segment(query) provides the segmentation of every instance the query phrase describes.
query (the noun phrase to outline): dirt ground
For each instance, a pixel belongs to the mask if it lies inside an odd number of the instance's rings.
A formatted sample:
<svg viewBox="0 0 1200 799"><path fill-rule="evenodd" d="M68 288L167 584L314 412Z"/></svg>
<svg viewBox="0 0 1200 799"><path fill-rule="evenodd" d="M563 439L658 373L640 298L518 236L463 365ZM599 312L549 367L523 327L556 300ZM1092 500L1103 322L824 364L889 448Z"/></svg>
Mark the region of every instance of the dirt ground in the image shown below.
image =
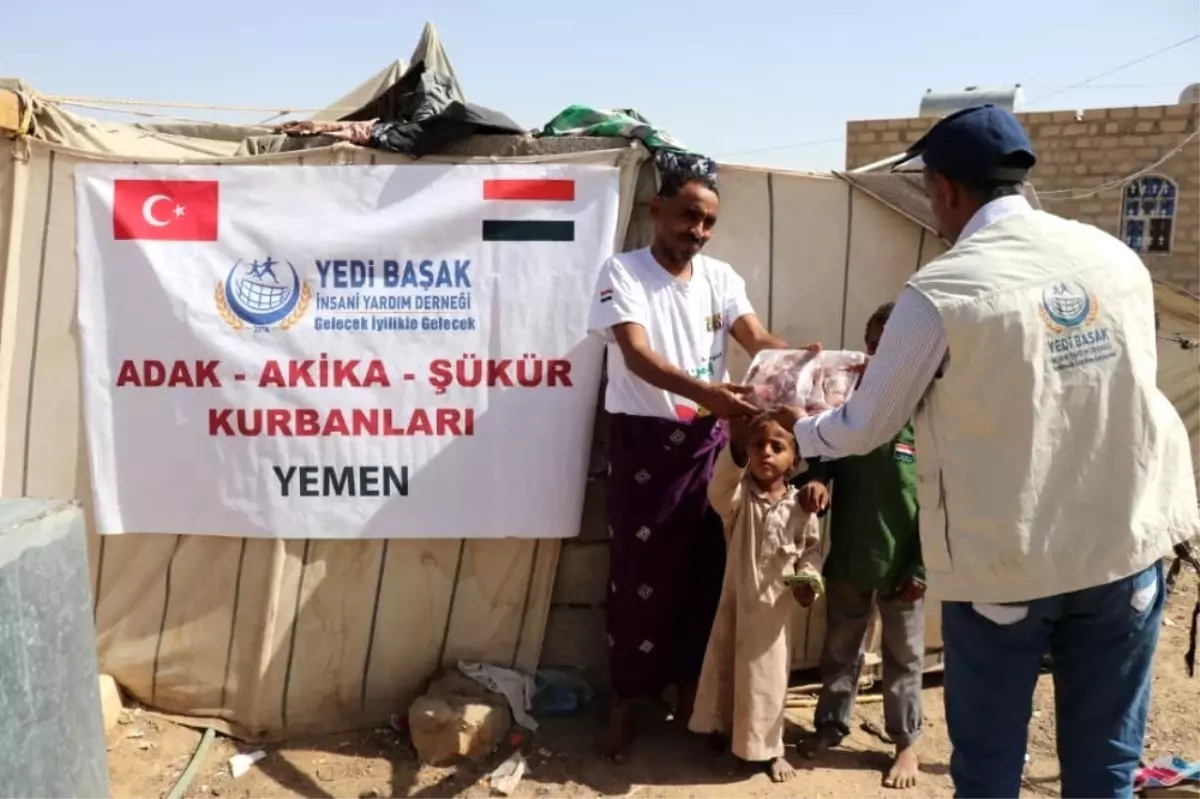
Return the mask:
<svg viewBox="0 0 1200 799"><path fill-rule="evenodd" d="M939 676L928 675L925 692L926 731L922 739L922 781L911 791L891 791L880 787L881 771L888 763L889 746L859 727L842 749L815 763L788 752L801 773L792 784L772 785L765 775L719 777L705 748L695 740L648 716L642 738L626 763L616 766L600 761L591 750L599 709L573 719L548 720L534 737L521 745L530 766L514 797L584 797L603 796L680 798L734 796L757 797L949 797L954 794L947 767L949 754ZM236 781L231 777L228 762L231 755L256 749L222 737L214 741L185 796L237 799L257 797L489 797L487 775L509 752L497 751L487 762L444 769L420 767L408 743L390 728L266 747L267 756ZM1145 746L1146 760L1176 753L1190 760L1200 759L1200 726L1197 722L1200 677L1189 680L1183 665L1191 610L1196 599L1196 575L1185 569L1168 604L1154 671L1152 704ZM109 738L111 789L113 797L166 797L186 766L202 735L135 709L127 712ZM1031 724L1023 796L1058 796L1052 683L1047 674L1040 680ZM874 701L860 703L856 721L883 726L882 706ZM793 711L794 734L811 730L811 709Z"/></svg>

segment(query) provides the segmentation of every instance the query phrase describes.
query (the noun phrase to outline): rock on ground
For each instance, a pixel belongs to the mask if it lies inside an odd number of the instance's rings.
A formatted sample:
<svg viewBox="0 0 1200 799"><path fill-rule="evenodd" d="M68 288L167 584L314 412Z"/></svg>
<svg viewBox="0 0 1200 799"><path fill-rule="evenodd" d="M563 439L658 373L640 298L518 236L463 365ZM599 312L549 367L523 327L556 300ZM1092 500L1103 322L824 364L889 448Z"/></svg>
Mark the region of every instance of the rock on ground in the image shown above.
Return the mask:
<svg viewBox="0 0 1200 799"><path fill-rule="evenodd" d="M461 758L477 760L487 756L501 742L513 722L505 698L491 693L459 672L449 672L433 682L426 693L413 702L408 713L409 730L413 744L421 761L433 765L447 765Z"/></svg>

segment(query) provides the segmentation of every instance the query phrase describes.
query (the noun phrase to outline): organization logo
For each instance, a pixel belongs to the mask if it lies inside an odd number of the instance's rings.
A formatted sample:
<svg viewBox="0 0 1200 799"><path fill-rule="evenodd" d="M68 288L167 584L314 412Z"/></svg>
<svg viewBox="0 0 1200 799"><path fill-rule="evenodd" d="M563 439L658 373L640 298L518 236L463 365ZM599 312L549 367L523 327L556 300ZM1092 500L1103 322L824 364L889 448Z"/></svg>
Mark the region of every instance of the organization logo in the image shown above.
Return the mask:
<svg viewBox="0 0 1200 799"><path fill-rule="evenodd" d="M1091 325L1099 313L1099 303L1096 297L1080 284L1074 281L1061 281L1043 289L1039 314L1046 325L1053 333L1060 334L1068 330Z"/></svg>
<svg viewBox="0 0 1200 799"><path fill-rule="evenodd" d="M295 267L288 261L279 262L268 255L263 261L255 260L248 263L240 259L233 265L224 281L218 281L214 293L215 304L222 320L234 330L240 330L247 326L259 329L279 328L287 330L301 320L312 302L312 293L306 281L301 281Z"/></svg>

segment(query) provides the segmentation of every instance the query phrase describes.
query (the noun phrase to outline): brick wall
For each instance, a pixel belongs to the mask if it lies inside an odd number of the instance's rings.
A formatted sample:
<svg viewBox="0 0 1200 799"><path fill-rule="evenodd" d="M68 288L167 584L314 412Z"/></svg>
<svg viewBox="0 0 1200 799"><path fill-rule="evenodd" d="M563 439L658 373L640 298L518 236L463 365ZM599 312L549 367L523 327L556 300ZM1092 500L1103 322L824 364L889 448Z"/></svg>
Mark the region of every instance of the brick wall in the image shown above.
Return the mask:
<svg viewBox="0 0 1200 799"><path fill-rule="evenodd" d="M1121 180L1166 156L1200 125L1200 104L1027 113L1018 115L1029 134L1039 161L1030 176L1046 210L1095 225L1118 236L1125 187ZM1170 178L1178 188L1172 248L1170 254L1143 254L1143 259L1154 276L1200 293L1200 137L1196 137L1181 150L1149 173ZM918 139L935 120L927 119L854 120L847 124L846 168L852 169L896 154ZM1096 187L1118 184L1095 193Z"/></svg>

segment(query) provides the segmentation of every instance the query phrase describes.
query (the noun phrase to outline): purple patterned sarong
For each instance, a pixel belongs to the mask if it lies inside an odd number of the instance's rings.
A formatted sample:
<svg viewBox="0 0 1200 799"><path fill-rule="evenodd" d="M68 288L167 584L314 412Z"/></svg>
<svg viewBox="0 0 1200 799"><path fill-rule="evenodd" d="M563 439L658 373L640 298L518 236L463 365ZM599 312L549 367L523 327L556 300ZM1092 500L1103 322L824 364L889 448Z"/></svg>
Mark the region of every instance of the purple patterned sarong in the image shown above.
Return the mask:
<svg viewBox="0 0 1200 799"><path fill-rule="evenodd" d="M689 422L613 413L610 427L608 497L610 560L607 612L612 686L618 697L629 698L660 695L668 685L698 678L720 594L726 549L720 520L707 501L706 490L716 458L725 441L725 426L712 416Z"/></svg>

